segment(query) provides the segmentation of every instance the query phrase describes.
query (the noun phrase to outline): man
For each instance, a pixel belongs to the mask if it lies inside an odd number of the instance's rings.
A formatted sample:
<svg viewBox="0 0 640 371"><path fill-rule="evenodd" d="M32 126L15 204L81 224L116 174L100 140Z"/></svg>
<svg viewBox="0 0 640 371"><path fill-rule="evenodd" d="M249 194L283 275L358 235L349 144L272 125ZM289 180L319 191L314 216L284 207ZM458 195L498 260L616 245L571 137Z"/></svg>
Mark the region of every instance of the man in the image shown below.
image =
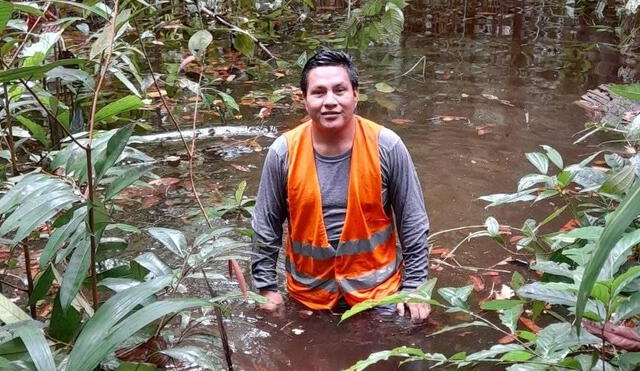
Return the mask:
<svg viewBox="0 0 640 371"><path fill-rule="evenodd" d="M288 219L288 232L286 244L286 284L290 296L312 309L331 309L344 300L350 306L368 299L378 299L404 289L414 289L426 280L428 255L426 241L429 225L418 177L406 147L395 133L355 114L358 97L358 74L350 56L346 53L323 50L309 59L302 71L301 84L305 107L311 119L276 139L266 156L252 224L255 234L254 257L252 263L252 274L255 287L269 301L260 308L272 312L284 303L277 286L276 263L282 243L284 220ZM427 303L397 304L396 312L403 317L406 308L414 320L424 320L431 310ZM402 249L397 249L394 216Z"/></svg>

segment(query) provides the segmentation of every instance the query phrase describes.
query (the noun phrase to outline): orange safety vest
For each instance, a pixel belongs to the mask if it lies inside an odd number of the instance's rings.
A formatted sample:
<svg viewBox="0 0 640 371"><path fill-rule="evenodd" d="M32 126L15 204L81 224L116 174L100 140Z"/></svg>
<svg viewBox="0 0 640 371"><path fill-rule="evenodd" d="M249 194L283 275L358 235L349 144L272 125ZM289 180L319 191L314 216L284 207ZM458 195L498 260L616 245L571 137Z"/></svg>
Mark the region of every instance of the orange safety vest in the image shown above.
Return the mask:
<svg viewBox="0 0 640 371"><path fill-rule="evenodd" d="M312 309L332 309L342 294L350 306L368 299L379 299L398 291L401 281L402 254L396 245L393 219L385 213L382 198L382 179L378 143L381 126L369 120L356 116L357 122L351 156L346 216L338 246L335 250L329 243L324 223L320 188L315 165L315 158L311 134L311 120L284 134L288 144L288 177L289 233L286 245L287 288L291 296Z"/></svg>

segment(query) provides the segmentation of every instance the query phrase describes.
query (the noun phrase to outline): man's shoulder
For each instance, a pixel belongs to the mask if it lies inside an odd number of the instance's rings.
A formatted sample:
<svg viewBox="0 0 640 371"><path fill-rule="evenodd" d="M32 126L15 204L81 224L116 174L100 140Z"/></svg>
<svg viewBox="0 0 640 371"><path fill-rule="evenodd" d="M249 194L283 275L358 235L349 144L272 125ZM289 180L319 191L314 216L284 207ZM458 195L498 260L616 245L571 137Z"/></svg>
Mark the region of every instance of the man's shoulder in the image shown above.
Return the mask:
<svg viewBox="0 0 640 371"><path fill-rule="evenodd" d="M270 152L271 151L279 157L283 157L287 155L288 153L288 148L286 136L283 134L276 138L276 139L271 145L269 148Z"/></svg>
<svg viewBox="0 0 640 371"><path fill-rule="evenodd" d="M378 141L378 145L380 149L387 152L392 150L397 144L402 142L401 137L390 129L382 126L379 136Z"/></svg>

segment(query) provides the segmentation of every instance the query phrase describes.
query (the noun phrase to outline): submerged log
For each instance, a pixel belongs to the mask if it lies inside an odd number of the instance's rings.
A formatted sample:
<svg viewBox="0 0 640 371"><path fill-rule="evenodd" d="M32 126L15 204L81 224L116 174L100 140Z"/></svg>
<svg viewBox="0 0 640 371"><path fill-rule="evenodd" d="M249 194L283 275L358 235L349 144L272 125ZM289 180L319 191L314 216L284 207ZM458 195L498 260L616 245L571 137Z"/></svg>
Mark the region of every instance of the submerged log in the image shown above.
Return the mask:
<svg viewBox="0 0 640 371"><path fill-rule="evenodd" d="M241 126L219 126L207 128L202 128L194 130L184 130L181 137L180 132L176 131L136 136L131 136L130 143L136 143L143 144L157 142L167 142L180 141L182 137L186 140L191 140L194 136L198 139L218 138L240 136L262 136L275 137L278 131L274 126L249 126L243 125Z"/></svg>
<svg viewBox="0 0 640 371"><path fill-rule="evenodd" d="M629 124L640 112L640 102L631 100L620 96L610 91L609 86L605 84L588 91L582 96L580 100L575 102L579 106L584 109L588 119L593 122L599 122L609 126L616 127L622 124Z"/></svg>

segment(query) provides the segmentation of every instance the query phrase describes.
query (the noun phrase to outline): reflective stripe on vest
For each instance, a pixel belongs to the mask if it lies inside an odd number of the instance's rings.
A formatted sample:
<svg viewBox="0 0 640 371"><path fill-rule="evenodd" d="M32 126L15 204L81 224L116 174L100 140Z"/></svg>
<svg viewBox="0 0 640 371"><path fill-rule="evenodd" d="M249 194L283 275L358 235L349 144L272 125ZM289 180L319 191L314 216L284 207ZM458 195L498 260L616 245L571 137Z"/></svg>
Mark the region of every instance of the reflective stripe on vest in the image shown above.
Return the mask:
<svg viewBox="0 0 640 371"><path fill-rule="evenodd" d="M402 255L397 246L392 218L385 213L382 201L382 179L378 146L378 138L381 126L358 116L351 156L346 216L340 240L336 249L329 245L323 219L320 188L315 165L315 158L311 137L311 121L306 122L285 134L289 151L289 171L287 177L287 193L289 208L289 234L287 240L287 285L290 295L313 309L331 309L342 293L350 305L369 299L380 298L398 291L401 278Z"/></svg>

